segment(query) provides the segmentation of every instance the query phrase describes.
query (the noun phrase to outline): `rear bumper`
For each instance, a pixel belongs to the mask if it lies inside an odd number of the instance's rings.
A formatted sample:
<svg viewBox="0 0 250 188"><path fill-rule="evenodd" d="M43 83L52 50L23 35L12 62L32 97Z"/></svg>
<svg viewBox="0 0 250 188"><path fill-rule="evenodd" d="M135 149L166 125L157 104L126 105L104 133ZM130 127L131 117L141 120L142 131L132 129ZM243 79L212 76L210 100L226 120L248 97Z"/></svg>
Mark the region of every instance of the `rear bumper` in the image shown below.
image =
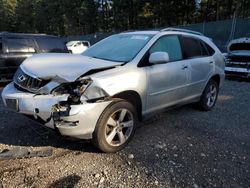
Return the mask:
<svg viewBox="0 0 250 188"><path fill-rule="evenodd" d="M94 130L99 117L103 111L111 102L111 101L100 102L96 103L85 103L77 105L71 105L67 104L68 95L62 95L58 96L50 95L37 95L30 93L23 92L18 90L14 87L13 83L11 83L5 87L2 93L3 103L4 101L5 106L9 107L18 112L24 114L35 117L32 119L34 119L46 126L54 129L57 128L62 135L76 138L85 139L91 139Z"/></svg>

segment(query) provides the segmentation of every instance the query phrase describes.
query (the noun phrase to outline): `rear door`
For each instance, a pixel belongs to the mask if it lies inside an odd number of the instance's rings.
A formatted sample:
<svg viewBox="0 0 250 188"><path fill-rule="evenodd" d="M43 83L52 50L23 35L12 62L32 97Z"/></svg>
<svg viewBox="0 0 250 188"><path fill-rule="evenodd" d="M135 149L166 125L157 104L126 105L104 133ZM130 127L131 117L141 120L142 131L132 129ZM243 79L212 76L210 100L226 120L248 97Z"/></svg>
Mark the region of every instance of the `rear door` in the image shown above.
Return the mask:
<svg viewBox="0 0 250 188"><path fill-rule="evenodd" d="M215 64L212 55L207 48L207 44L203 41L200 39L194 37L181 35L183 36L180 37L182 48L183 54L183 58L187 61L188 71L188 75L189 79L188 80L187 97L192 98L197 97L197 96L201 95L207 81L211 76L214 70Z"/></svg>

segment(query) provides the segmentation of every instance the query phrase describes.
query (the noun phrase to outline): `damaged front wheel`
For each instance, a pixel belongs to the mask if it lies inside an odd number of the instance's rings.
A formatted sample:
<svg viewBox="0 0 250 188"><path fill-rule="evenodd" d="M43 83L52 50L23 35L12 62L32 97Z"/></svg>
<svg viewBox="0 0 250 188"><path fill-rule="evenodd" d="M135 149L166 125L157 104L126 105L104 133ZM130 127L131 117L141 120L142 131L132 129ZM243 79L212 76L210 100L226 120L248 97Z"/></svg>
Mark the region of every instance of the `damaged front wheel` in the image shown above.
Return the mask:
<svg viewBox="0 0 250 188"><path fill-rule="evenodd" d="M136 125L138 120L136 111L133 105L123 100L119 100L112 103L104 110L99 119L97 123L96 128L93 135L93 142L98 148L104 152L116 152L120 150L125 147L134 135Z"/></svg>

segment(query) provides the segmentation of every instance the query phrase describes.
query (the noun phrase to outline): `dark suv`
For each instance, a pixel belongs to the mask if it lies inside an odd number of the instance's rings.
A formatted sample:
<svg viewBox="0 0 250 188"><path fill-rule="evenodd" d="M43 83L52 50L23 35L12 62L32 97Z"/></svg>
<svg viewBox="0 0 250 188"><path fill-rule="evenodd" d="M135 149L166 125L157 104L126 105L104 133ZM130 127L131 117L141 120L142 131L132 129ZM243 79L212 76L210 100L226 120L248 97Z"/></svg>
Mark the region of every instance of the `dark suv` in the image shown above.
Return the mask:
<svg viewBox="0 0 250 188"><path fill-rule="evenodd" d="M15 33L1 32L0 35L0 83L11 81L15 72L20 64L24 61L23 60L37 53L49 53L53 52L58 53L67 53L68 51L64 42L61 38L55 36L43 34L29 34Z"/></svg>

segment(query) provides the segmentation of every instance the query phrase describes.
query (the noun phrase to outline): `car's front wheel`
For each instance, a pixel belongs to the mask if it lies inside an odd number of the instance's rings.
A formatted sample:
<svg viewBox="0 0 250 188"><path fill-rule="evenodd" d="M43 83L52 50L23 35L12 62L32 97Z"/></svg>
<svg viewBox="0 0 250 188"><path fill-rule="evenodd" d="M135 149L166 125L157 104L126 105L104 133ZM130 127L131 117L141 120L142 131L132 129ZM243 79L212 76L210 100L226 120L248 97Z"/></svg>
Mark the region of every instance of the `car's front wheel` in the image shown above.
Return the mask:
<svg viewBox="0 0 250 188"><path fill-rule="evenodd" d="M208 111L212 109L214 107L217 100L219 89L217 82L213 80L210 80L206 86L204 90L198 105L199 105L199 108L204 111Z"/></svg>
<svg viewBox="0 0 250 188"><path fill-rule="evenodd" d="M93 142L101 151L106 152L116 152L120 150L125 147L132 138L133 137L138 120L136 111L133 105L126 101L122 100L117 100L112 103L104 110L99 119L96 126L93 136Z"/></svg>

